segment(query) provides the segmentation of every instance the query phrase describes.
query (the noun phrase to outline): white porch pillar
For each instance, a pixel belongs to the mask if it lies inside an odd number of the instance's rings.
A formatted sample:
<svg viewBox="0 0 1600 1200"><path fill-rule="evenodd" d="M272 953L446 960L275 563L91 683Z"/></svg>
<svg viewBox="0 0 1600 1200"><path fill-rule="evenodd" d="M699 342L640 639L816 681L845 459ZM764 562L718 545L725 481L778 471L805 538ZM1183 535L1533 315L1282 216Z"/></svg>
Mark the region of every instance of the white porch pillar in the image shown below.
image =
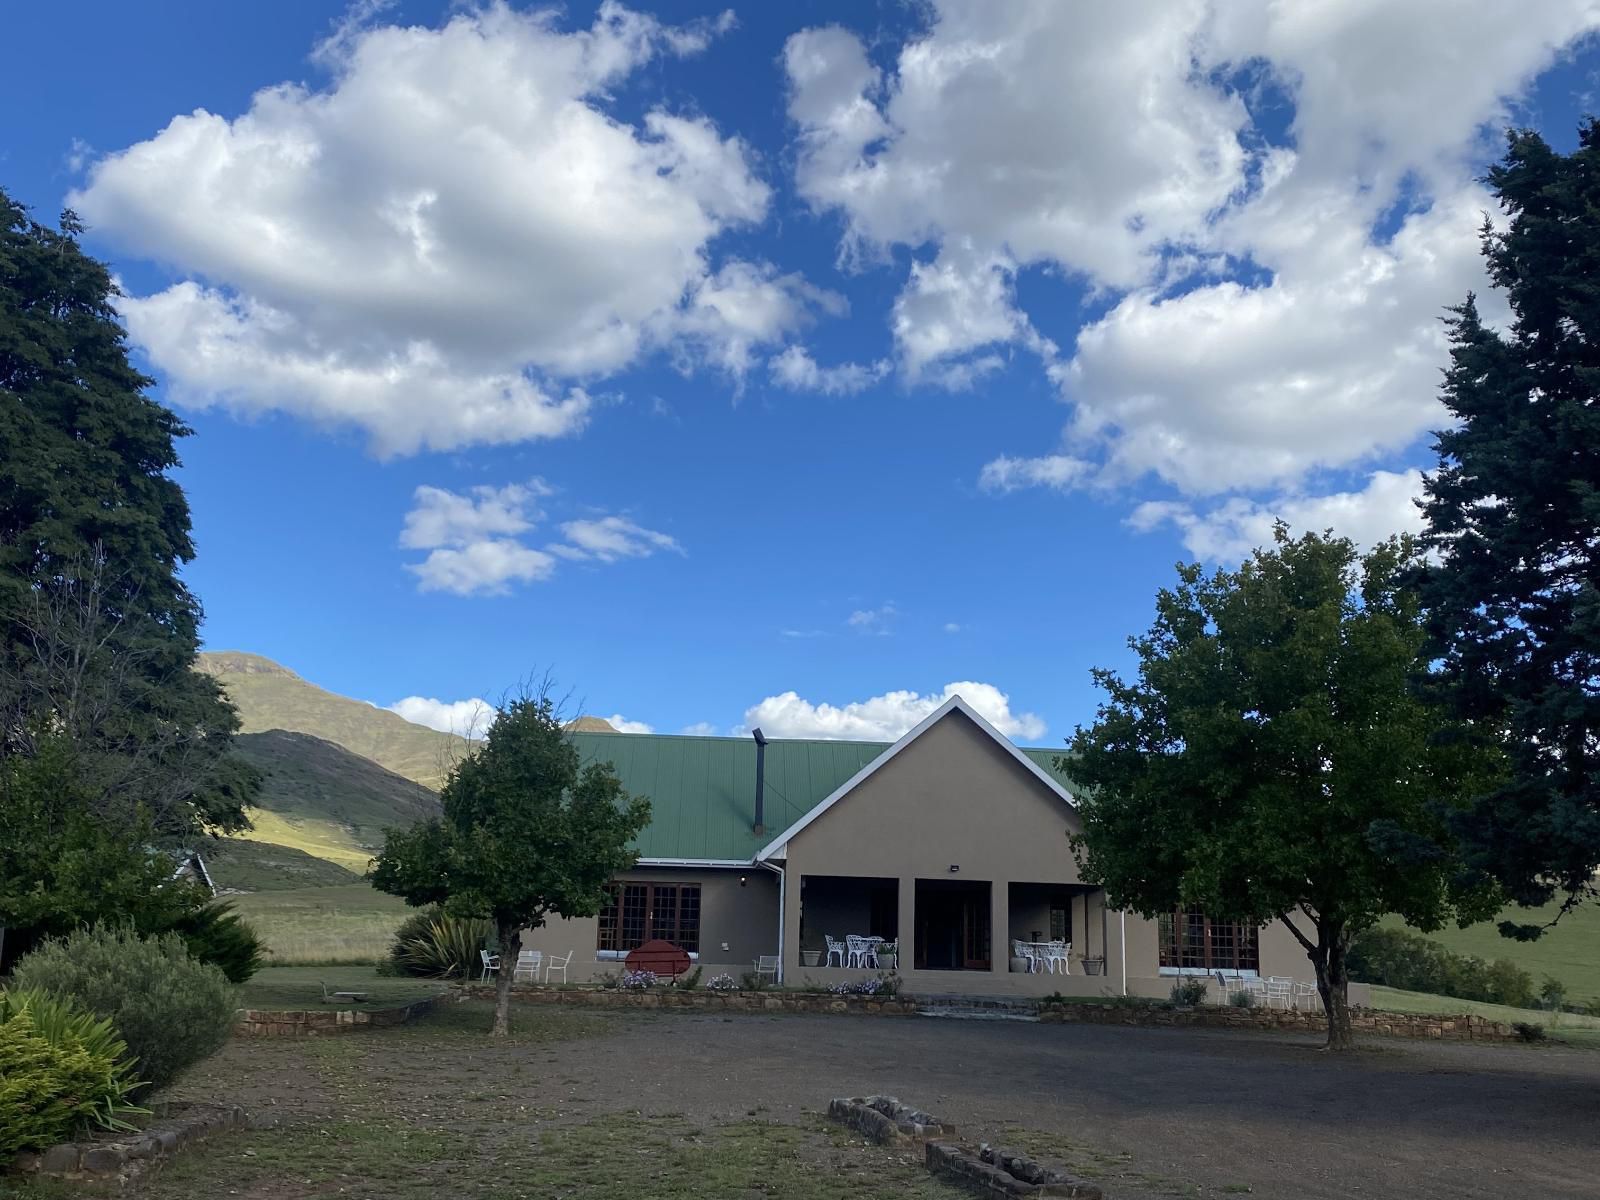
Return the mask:
<svg viewBox="0 0 1600 1200"><path fill-rule="evenodd" d="M909 970L915 969L915 894L916 878L912 876L901 876L898 880L897 922L897 939L899 950L897 969L902 976Z"/></svg>

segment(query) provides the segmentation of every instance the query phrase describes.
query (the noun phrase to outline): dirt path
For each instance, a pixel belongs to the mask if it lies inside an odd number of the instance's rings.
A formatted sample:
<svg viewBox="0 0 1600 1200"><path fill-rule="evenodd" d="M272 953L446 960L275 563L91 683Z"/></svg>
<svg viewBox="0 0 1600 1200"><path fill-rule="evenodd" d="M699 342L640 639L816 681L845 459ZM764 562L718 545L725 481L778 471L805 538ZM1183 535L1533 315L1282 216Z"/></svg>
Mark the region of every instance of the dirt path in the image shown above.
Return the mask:
<svg viewBox="0 0 1600 1200"><path fill-rule="evenodd" d="M413 1027L317 1042L236 1042L187 1084L198 1095L222 1086L248 1108L277 1110L291 1127L335 1122L350 1109L384 1111L420 1136L468 1137L485 1156L527 1147L531 1130L573 1127L632 1112L708 1125L754 1119L804 1125L836 1094L891 1092L957 1122L966 1134L1014 1141L1099 1177L1117 1200L1179 1194L1314 1198L1360 1196L1448 1197L1520 1195L1591 1200L1600 1192L1592 1143L1600 1123L1600 1055L1590 1051L1391 1042L1342 1058L1319 1053L1312 1039L1238 1033L906 1019L616 1014L551 1010L517 1012L528 1033L510 1047L492 1047L476 1028L487 1016L475 1005Z"/></svg>

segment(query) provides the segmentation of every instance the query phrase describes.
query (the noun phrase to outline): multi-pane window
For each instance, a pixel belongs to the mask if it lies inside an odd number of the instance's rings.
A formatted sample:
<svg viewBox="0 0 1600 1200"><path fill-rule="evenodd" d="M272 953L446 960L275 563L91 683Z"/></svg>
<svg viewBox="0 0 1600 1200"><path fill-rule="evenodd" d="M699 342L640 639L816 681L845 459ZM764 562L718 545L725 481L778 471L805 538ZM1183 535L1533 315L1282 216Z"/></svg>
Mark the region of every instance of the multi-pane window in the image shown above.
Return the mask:
<svg viewBox="0 0 1600 1200"><path fill-rule="evenodd" d="M1050 940L1055 941L1065 941L1070 940L1070 912L1065 906L1052 906L1050 910Z"/></svg>
<svg viewBox="0 0 1600 1200"><path fill-rule="evenodd" d="M610 884L607 901L599 915L597 948L601 950L627 952L651 940L666 940L691 953L698 952L700 916L700 886L696 884L629 883Z"/></svg>
<svg viewBox="0 0 1600 1200"><path fill-rule="evenodd" d="M1258 929L1253 925L1211 920L1201 913L1180 911L1161 915L1158 922L1161 967L1192 970L1255 971L1259 969Z"/></svg>

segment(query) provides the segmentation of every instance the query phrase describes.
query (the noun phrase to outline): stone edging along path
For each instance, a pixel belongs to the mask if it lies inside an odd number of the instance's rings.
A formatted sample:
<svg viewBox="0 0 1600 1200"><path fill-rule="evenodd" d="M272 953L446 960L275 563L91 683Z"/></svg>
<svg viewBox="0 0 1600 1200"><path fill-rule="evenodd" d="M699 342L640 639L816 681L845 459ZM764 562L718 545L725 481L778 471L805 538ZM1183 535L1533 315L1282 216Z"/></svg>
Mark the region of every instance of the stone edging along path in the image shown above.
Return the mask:
<svg viewBox="0 0 1600 1200"><path fill-rule="evenodd" d="M230 1132L254 1126L249 1115L238 1106L194 1104L176 1108L152 1121L146 1128L124 1135L108 1135L92 1140L59 1144L41 1152L19 1154L8 1168L13 1175L38 1176L103 1185L125 1186L154 1169L185 1146L222 1132Z"/></svg>
<svg viewBox="0 0 1600 1200"><path fill-rule="evenodd" d="M1096 1004L1088 1001L1041 1005L1039 1020L1045 1023L1080 1023L1278 1030L1317 1033L1327 1029L1324 1014L1259 1008L1203 1007L1184 1009L1161 1005ZM1450 1016L1394 1013L1369 1009L1351 1010L1352 1029L1358 1034L1461 1041L1513 1042L1523 1040L1514 1025L1476 1016Z"/></svg>
<svg viewBox="0 0 1600 1200"><path fill-rule="evenodd" d="M684 990L658 986L647 990L517 987L511 997L518 1004L587 1006L591 1007L844 1014L874 1016L915 1016L922 1005L910 995L870 996L804 992ZM1219 1028L1318 1033L1326 1029L1322 1014L1259 1008L1205 1007L1186 1009L1158 1003L1136 1004L1084 1000L1038 1005L1038 1020L1043 1023ZM241 1036L320 1036L402 1024L441 1005L468 998L493 999L494 986L473 984L395 1008L297 1011L241 1010L233 1032ZM1515 1042L1523 1039L1514 1026L1482 1017L1394 1013L1355 1008L1351 1022L1357 1034L1455 1041Z"/></svg>
<svg viewBox="0 0 1600 1200"><path fill-rule="evenodd" d="M562 1004L628 1008L686 1008L719 1010L916 1016L921 1006L917 998L903 994L891 997L772 991L688 991L659 987L646 990L530 988L513 988L512 1000L525 1004ZM1158 1003L1134 1004L1085 1001L1038 1005L1038 1020L1043 1023L1090 1023L1155 1027L1186 1026L1319 1033L1326 1029L1323 1014L1259 1008L1207 1007L1184 1009ZM1475 1016L1443 1016L1354 1009L1351 1023L1358 1034L1429 1039L1513 1042L1522 1038L1512 1025ZM475 986L467 990L480 998L493 998L492 986Z"/></svg>
<svg viewBox="0 0 1600 1200"><path fill-rule="evenodd" d="M239 1009L233 1029L234 1036L321 1036L346 1033L365 1028L399 1025L432 1011L442 1003L454 1002L465 997L454 993L442 993L396 1007L363 1009L270 1010Z"/></svg>

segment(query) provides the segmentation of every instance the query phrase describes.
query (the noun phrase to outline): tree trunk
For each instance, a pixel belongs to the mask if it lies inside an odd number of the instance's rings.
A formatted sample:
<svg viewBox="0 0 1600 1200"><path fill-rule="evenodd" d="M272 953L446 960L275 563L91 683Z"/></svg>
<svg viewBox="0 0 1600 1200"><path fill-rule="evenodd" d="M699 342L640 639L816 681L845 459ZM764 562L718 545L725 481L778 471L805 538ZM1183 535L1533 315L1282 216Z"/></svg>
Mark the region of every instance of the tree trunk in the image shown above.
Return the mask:
<svg viewBox="0 0 1600 1200"><path fill-rule="evenodd" d="M1346 963L1349 937L1341 927L1326 927L1318 923L1318 946L1311 956L1316 972L1318 989L1323 1002L1327 1021L1327 1049L1335 1051L1351 1050L1354 1044L1348 1001L1348 977Z"/></svg>
<svg viewBox="0 0 1600 1200"><path fill-rule="evenodd" d="M517 960L520 950L520 926L514 923L497 922L497 939L499 943L500 965L496 980L496 1006L491 1037L505 1037L509 1035L510 992Z"/></svg>

